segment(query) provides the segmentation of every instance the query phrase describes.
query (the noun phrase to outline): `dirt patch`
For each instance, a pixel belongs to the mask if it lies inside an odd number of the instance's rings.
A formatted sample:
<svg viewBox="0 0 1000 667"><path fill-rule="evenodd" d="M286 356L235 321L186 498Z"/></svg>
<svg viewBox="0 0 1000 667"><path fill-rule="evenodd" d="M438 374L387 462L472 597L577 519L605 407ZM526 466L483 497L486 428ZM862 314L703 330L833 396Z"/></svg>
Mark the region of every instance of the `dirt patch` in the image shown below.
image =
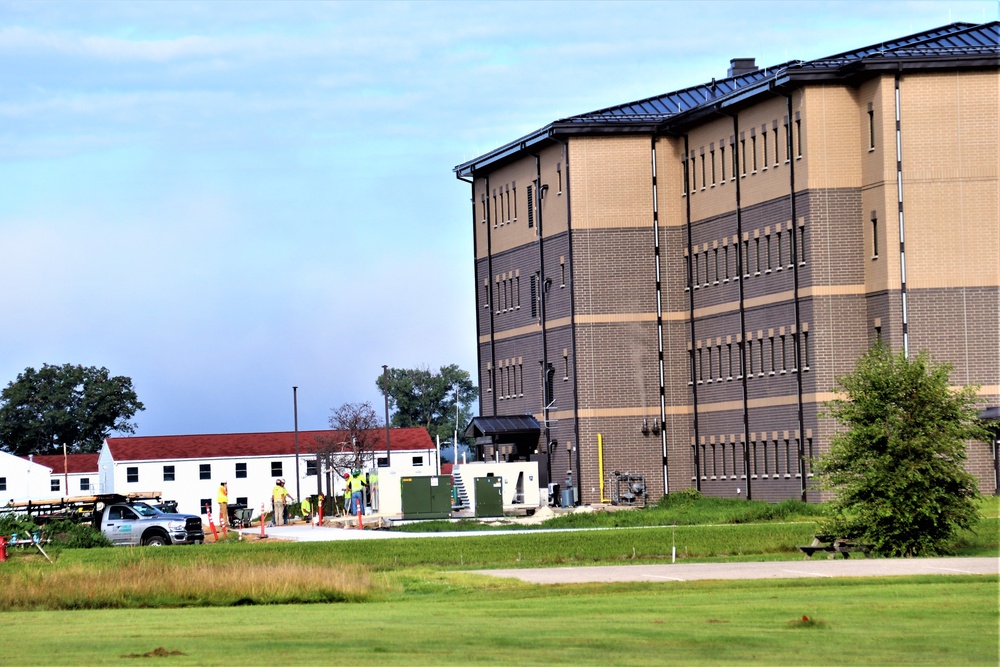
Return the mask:
<svg viewBox="0 0 1000 667"><path fill-rule="evenodd" d="M170 651L163 647L159 647L144 654L139 654L135 653L131 654L125 654L120 657L124 658L147 658L158 657L183 656L187 654L177 650Z"/></svg>

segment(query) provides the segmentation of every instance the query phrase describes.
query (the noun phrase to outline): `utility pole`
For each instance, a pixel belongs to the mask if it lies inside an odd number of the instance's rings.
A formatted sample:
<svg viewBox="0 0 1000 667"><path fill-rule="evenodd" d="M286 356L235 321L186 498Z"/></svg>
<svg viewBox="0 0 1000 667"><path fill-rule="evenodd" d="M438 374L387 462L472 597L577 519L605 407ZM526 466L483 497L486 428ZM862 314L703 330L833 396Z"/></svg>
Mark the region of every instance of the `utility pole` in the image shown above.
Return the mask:
<svg viewBox="0 0 1000 667"><path fill-rule="evenodd" d="M293 400L294 422L294 436L295 458L296 486L296 499L301 503L300 486L299 459L298 417L297 419L297 386L293 386Z"/></svg>
<svg viewBox="0 0 1000 667"><path fill-rule="evenodd" d="M383 364L384 393L385 403L385 427L386 461L387 467L391 467L390 425L389 424L389 383L388 366Z"/></svg>

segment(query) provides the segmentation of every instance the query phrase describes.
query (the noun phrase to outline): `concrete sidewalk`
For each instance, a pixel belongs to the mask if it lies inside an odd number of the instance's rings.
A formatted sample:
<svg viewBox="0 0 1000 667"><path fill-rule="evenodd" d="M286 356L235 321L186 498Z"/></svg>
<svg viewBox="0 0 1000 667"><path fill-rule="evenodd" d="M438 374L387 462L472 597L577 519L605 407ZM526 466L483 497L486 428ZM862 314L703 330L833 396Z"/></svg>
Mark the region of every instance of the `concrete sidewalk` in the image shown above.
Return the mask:
<svg viewBox="0 0 1000 667"><path fill-rule="evenodd" d="M728 580L850 577L865 577L968 574L977 575L997 575L1000 571L1000 560L992 558L845 559L823 559L805 561L732 562L716 563L574 567L558 568L478 570L473 573L506 578L515 578L529 583L548 584L660 581Z"/></svg>

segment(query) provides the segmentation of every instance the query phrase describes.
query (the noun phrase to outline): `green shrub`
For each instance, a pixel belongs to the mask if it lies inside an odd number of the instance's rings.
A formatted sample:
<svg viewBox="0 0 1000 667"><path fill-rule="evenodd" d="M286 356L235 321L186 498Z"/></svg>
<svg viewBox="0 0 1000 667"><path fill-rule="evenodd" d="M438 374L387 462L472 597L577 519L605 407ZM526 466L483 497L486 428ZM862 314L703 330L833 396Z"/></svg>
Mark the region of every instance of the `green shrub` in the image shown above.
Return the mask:
<svg viewBox="0 0 1000 667"><path fill-rule="evenodd" d="M110 547L114 544L101 532L94 529L91 525L63 519L47 524L42 531L43 538L48 538L52 544L67 548L80 548L84 549Z"/></svg>

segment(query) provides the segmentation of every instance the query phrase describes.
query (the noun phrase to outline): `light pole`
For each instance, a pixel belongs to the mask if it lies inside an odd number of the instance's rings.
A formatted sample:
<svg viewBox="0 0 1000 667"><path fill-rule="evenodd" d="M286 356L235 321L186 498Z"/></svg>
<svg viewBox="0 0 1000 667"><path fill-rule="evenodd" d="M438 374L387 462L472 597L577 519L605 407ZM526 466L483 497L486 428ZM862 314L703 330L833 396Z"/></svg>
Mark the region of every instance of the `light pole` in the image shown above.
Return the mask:
<svg viewBox="0 0 1000 667"><path fill-rule="evenodd" d="M383 364L383 371L384 387L383 387L385 402L385 425L386 457L387 467L391 467L391 454L390 437L389 414L389 383L388 366Z"/></svg>
<svg viewBox="0 0 1000 667"><path fill-rule="evenodd" d="M300 487L299 462L298 418L297 417L297 386L293 386L293 402L294 424L294 436L295 458L296 486L296 499L301 502Z"/></svg>

